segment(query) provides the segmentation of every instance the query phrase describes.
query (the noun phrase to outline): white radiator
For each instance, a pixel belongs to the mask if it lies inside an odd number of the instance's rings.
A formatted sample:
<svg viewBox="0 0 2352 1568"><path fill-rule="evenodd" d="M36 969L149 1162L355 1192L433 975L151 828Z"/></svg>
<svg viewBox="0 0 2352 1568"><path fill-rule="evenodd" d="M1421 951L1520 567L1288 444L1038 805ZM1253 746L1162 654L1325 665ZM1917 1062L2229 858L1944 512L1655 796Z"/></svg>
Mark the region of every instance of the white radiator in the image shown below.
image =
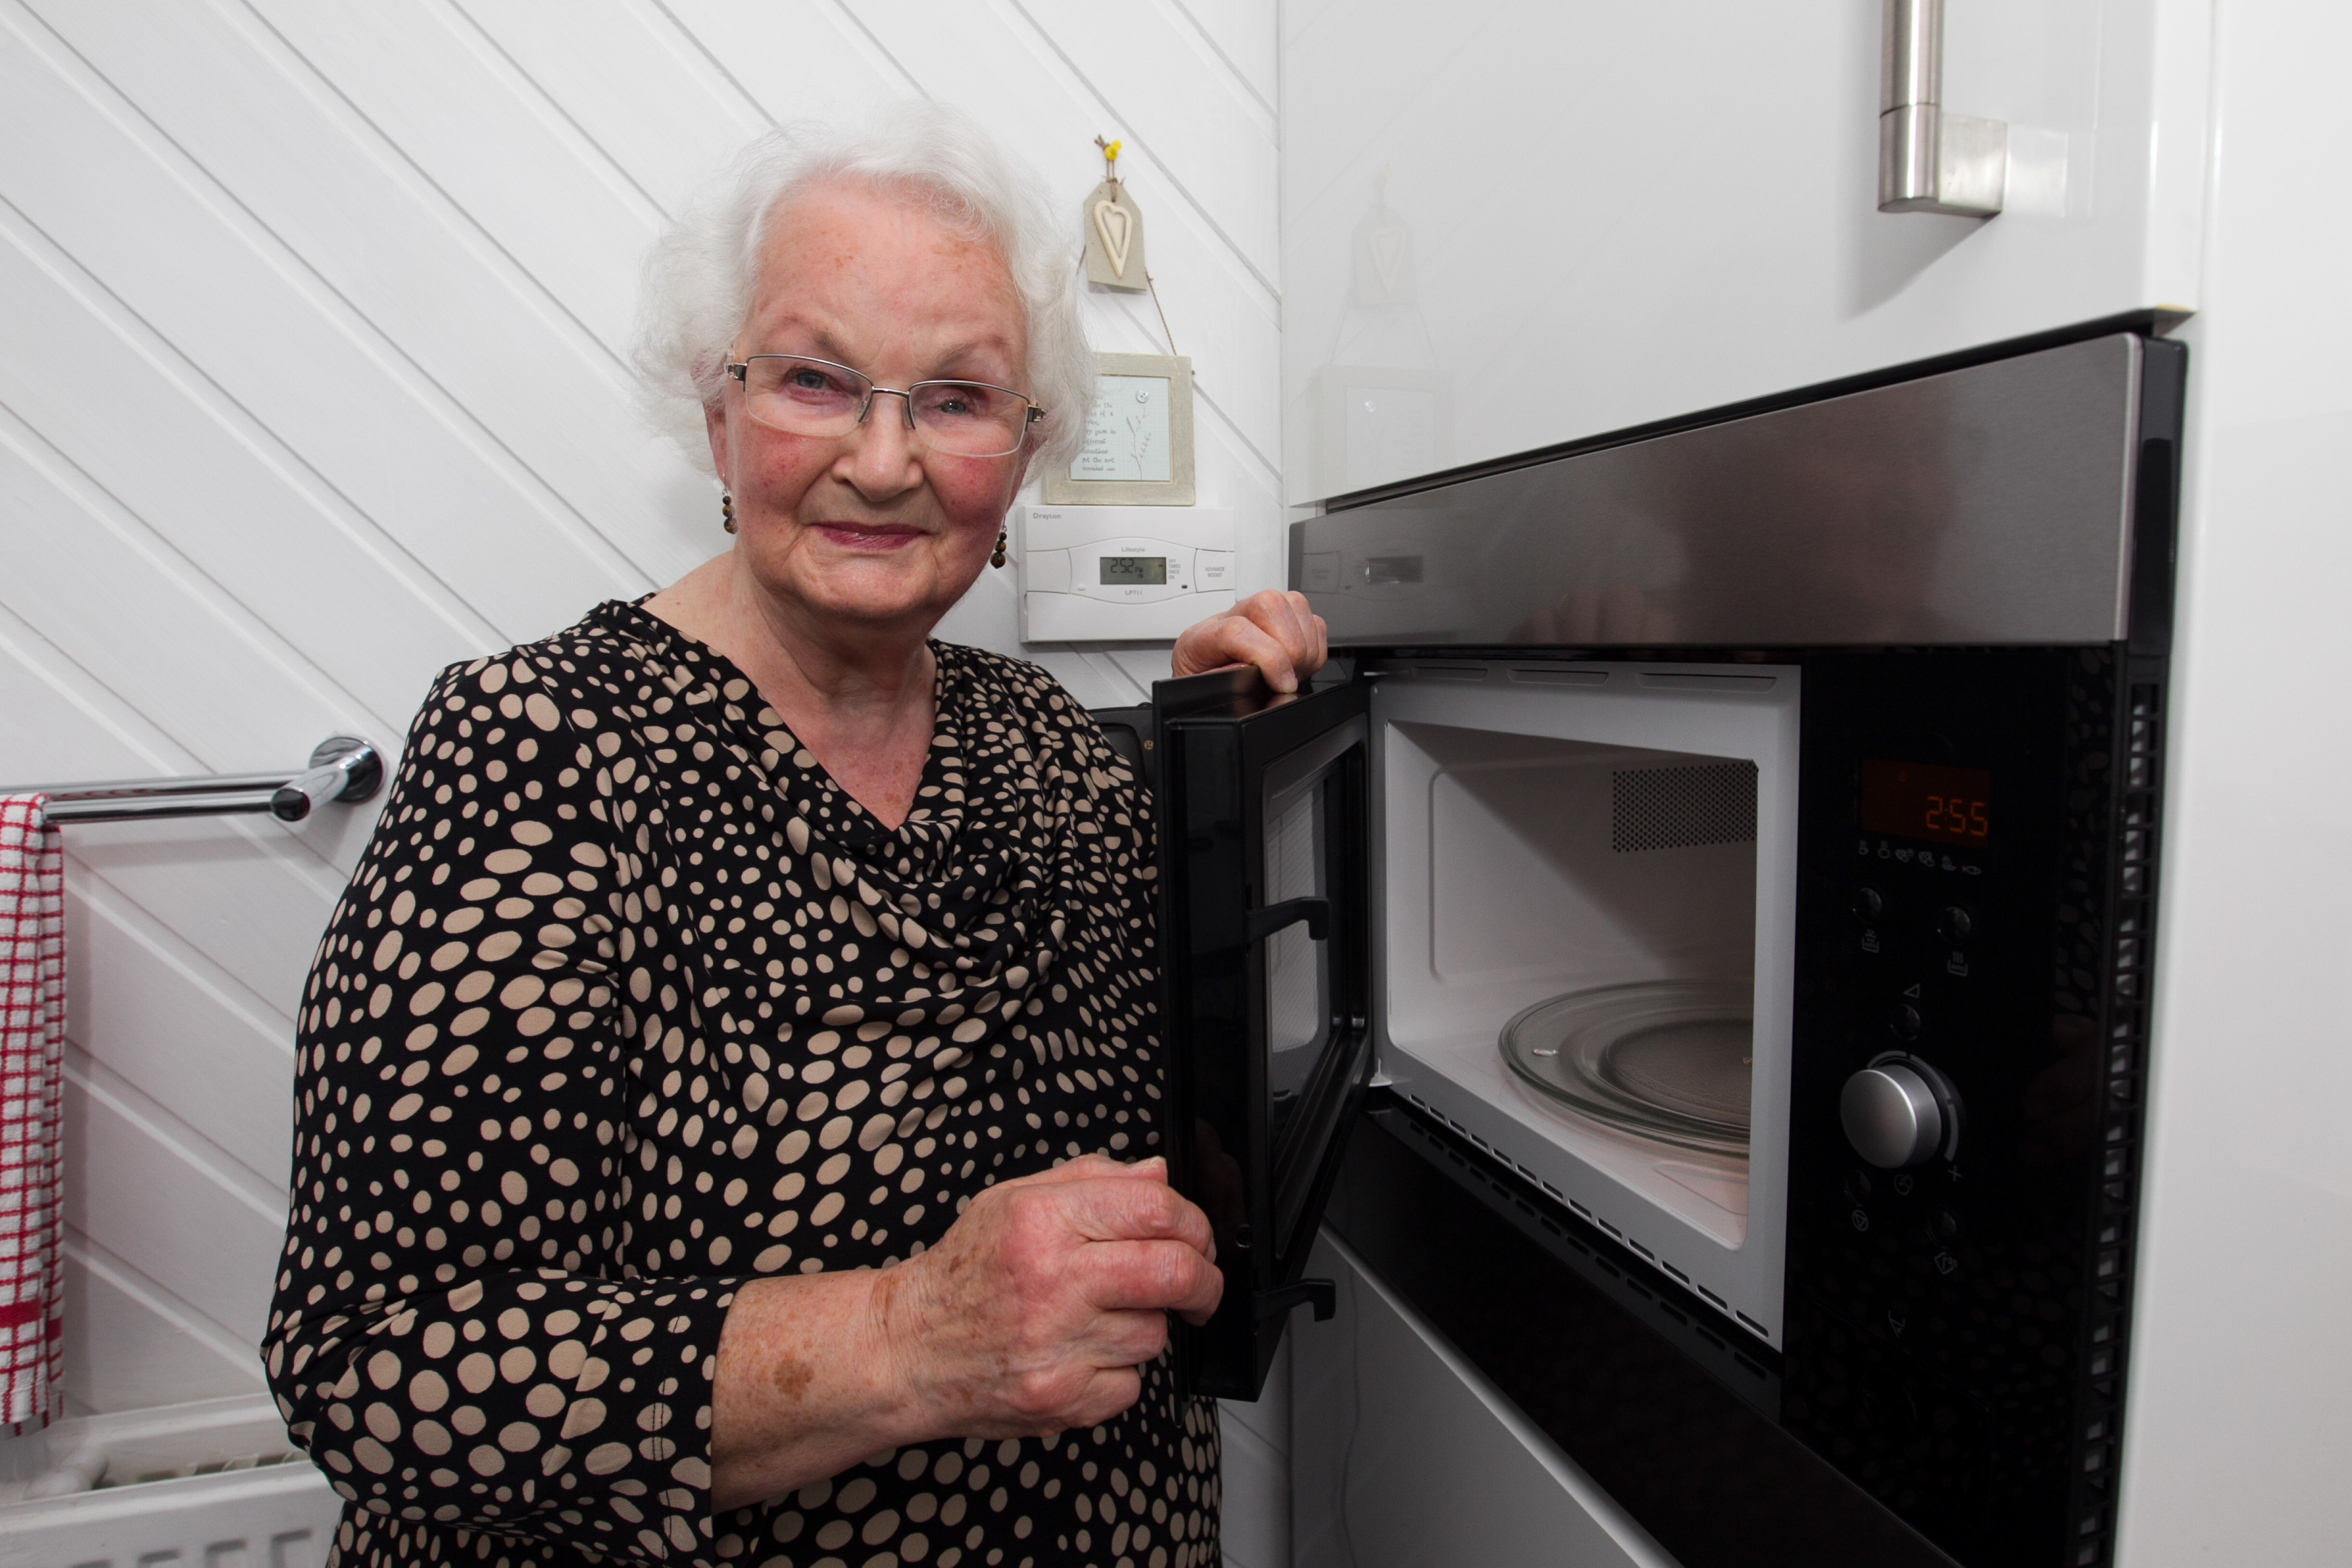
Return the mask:
<svg viewBox="0 0 2352 1568"><path fill-rule="evenodd" d="M62 1422L42 1435L8 1440L16 1479L1 1483L0 1517L0 1568L320 1568L328 1556L341 1502L305 1457L290 1450L282 1425L268 1398L256 1395Z"/></svg>

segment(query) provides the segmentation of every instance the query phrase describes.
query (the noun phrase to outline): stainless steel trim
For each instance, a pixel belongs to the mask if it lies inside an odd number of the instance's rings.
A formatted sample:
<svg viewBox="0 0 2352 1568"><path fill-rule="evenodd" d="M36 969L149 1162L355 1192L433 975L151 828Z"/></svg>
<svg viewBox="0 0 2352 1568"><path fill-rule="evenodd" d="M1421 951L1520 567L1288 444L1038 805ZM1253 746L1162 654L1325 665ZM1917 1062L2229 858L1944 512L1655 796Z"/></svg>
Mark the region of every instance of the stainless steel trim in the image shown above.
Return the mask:
<svg viewBox="0 0 2352 1568"><path fill-rule="evenodd" d="M1943 0L1884 0L1878 208L1886 213L1923 212L1988 217L2002 211L2009 157L2006 122L1944 112L1940 101Z"/></svg>
<svg viewBox="0 0 2352 1568"><path fill-rule="evenodd" d="M1361 647L1747 647L2093 644L2123 638L2126 626L2142 344L2136 335L2118 333L1812 403L1576 455L1312 518L1293 525L1291 579L1330 626L1334 644ZM1419 582L1374 581L1365 561L1419 554Z"/></svg>
<svg viewBox="0 0 2352 1568"><path fill-rule="evenodd" d="M1882 111L1891 111L1909 105L1931 108L1940 105L1942 25L1942 0L1884 0L1882 38Z"/></svg>
<svg viewBox="0 0 2352 1568"><path fill-rule="evenodd" d="M269 813L289 823L305 819L319 806L335 801L353 803L371 799L382 786L384 771L381 755L371 742L356 737L333 735L314 749L305 771L121 780L41 785L0 786L0 795L40 794L46 796L45 817L58 823L142 820L200 816Z"/></svg>
<svg viewBox="0 0 2352 1568"><path fill-rule="evenodd" d="M0 795L39 793L48 795L51 805L68 801L94 800L105 797L145 798L274 790L290 776L285 770L254 773L114 780L54 784L0 785Z"/></svg>
<svg viewBox="0 0 2352 1568"><path fill-rule="evenodd" d="M60 801L52 799L44 811L47 820L58 824L152 820L192 816L268 813L275 790L205 793L178 793L151 796Z"/></svg>

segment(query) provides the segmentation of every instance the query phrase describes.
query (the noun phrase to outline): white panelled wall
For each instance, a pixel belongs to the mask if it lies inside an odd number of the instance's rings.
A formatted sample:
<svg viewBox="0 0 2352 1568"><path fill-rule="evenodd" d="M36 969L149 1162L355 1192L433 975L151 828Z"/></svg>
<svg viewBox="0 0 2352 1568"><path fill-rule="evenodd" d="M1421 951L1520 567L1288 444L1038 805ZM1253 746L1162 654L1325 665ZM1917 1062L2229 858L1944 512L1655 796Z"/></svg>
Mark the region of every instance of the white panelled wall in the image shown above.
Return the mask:
<svg viewBox="0 0 2352 1568"><path fill-rule="evenodd" d="M290 766L332 731L394 744L438 667L559 628L596 601L664 584L721 547L716 486L635 423L625 364L639 257L684 194L770 124L916 95L967 108L1047 177L1077 245L1078 202L1101 173L1094 136L1119 137L1176 347L1195 362L1200 500L1237 510L1244 591L1281 582L1273 0L1007 0L858 6L824 0L0 0L0 780L21 782ZM84 1414L250 1392L285 1202L294 1008L314 943L370 826L366 807L295 829L247 819L70 829L70 1405ZM1092 705L1140 701L1166 651L1020 647L1011 571L986 574L940 635L1036 658ZM1094 292L1086 306L1097 348L1167 352L1150 298Z"/></svg>

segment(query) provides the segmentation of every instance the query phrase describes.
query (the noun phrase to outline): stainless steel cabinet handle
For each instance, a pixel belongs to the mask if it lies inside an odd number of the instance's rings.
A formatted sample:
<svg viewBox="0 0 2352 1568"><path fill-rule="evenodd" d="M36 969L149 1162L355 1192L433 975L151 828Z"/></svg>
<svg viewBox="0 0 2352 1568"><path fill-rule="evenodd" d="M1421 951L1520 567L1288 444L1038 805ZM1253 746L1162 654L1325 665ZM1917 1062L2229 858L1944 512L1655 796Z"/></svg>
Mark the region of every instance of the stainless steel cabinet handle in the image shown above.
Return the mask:
<svg viewBox="0 0 2352 1568"><path fill-rule="evenodd" d="M1948 113L1941 108L1943 0L1884 0L1878 210L1890 213L1924 212L1989 217L2002 211L2007 179L2008 128L2004 121Z"/></svg>

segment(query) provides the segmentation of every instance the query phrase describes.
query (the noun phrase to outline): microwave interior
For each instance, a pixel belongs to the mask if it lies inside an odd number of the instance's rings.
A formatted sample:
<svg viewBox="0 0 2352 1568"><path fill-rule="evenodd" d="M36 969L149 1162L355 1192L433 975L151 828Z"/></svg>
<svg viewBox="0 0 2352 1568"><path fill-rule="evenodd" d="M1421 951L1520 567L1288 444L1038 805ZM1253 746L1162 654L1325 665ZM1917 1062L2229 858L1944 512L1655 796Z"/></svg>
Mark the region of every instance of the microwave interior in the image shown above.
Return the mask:
<svg viewBox="0 0 2352 1568"><path fill-rule="evenodd" d="M1794 936L1800 672L1794 667L1612 664L1526 667L1467 661L1379 666L1370 712L1375 1040L1381 1070L1396 1090L1676 1278L1754 1337L1780 1345ZM1297 936L1269 952L1269 1040L1296 1038L1316 1016L1314 955ZM1298 882L1318 835L1268 831L1270 884Z"/></svg>

